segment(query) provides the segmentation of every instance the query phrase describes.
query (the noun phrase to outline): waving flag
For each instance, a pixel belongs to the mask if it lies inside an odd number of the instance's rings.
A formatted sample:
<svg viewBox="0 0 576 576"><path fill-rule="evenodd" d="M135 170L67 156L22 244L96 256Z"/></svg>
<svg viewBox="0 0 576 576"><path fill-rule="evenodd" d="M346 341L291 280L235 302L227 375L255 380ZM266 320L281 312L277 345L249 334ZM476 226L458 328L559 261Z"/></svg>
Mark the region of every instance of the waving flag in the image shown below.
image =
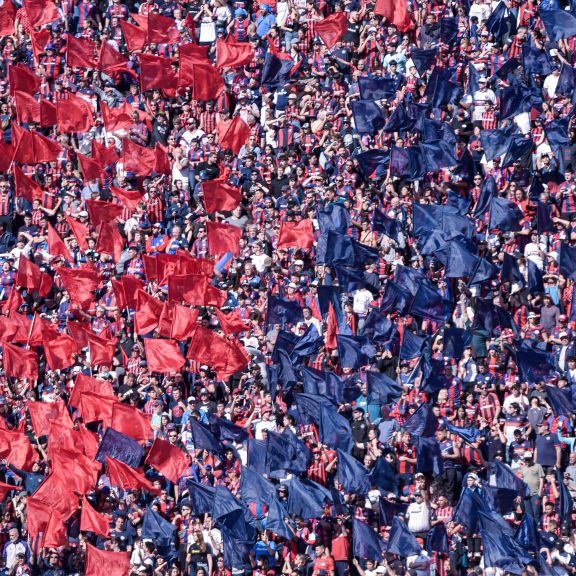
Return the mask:
<svg viewBox="0 0 576 576"><path fill-rule="evenodd" d="M315 23L315 28L316 32L328 49L330 49L335 46L338 41L344 36L348 29L348 21L345 12L340 12L334 14Z"/></svg>

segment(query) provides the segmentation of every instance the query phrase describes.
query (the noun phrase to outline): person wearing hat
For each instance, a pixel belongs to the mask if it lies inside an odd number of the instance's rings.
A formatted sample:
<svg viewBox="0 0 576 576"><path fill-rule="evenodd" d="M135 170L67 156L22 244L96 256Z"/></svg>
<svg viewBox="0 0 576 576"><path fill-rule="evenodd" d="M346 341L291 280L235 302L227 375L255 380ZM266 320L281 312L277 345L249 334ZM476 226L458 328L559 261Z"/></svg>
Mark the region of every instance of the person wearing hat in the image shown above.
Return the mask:
<svg viewBox="0 0 576 576"><path fill-rule="evenodd" d="M484 77L480 77L478 80L479 89L473 93L473 105L472 120L475 125L479 125L482 121L483 116L486 110L486 104L489 103L495 105L497 101L495 93L488 87L488 80Z"/></svg>
<svg viewBox="0 0 576 576"><path fill-rule="evenodd" d="M541 499L543 492L545 474L542 466L534 461L534 453L530 450L525 451L519 471L522 479L528 486L530 496L525 501L526 510L538 521L541 513Z"/></svg>
<svg viewBox="0 0 576 576"><path fill-rule="evenodd" d="M256 32L259 38L264 38L268 33L272 27L276 25L276 19L272 12L271 7L267 4L264 3L259 5L260 9L256 19L256 25L257 27Z"/></svg>

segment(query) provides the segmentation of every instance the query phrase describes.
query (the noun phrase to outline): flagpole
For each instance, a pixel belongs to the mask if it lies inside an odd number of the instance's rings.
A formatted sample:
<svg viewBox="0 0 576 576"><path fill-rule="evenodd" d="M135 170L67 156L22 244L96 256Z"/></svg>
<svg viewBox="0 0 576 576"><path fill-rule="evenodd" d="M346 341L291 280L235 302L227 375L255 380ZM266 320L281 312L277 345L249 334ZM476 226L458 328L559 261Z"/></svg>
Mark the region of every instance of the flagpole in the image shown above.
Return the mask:
<svg viewBox="0 0 576 576"><path fill-rule="evenodd" d="M35 323L37 315L35 311L31 324L25 348L30 350L30 344Z"/></svg>

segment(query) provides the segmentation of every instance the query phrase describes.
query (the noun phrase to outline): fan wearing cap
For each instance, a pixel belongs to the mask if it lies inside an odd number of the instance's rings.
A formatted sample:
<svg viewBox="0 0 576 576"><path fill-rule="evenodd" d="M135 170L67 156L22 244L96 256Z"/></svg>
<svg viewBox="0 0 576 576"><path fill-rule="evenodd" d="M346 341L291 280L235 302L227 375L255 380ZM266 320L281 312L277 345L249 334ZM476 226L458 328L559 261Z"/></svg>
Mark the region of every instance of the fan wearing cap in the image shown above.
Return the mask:
<svg viewBox="0 0 576 576"><path fill-rule="evenodd" d="M540 316L537 312L532 311L527 314L527 321L521 333L523 338L528 339L534 339L543 341L547 343L548 337L543 327L539 322Z"/></svg>
<svg viewBox="0 0 576 576"><path fill-rule="evenodd" d="M562 340L565 336L570 340L572 336L572 332L568 326L568 317L564 314L560 314L557 318L557 323L555 327L550 331L550 336L549 341L554 344L562 344Z"/></svg>
<svg viewBox="0 0 576 576"><path fill-rule="evenodd" d="M495 105L497 101L494 91L488 88L488 79L482 76L478 81L479 89L473 93L473 106L472 119L475 123L479 123L482 121L483 115L486 110L486 104L489 103Z"/></svg>
<svg viewBox="0 0 576 576"><path fill-rule="evenodd" d="M152 235L147 238L146 245L146 253L152 256L156 256L159 252L160 253L164 252L168 244L169 239L167 235L163 234L162 227L162 223L156 222L152 227Z"/></svg>

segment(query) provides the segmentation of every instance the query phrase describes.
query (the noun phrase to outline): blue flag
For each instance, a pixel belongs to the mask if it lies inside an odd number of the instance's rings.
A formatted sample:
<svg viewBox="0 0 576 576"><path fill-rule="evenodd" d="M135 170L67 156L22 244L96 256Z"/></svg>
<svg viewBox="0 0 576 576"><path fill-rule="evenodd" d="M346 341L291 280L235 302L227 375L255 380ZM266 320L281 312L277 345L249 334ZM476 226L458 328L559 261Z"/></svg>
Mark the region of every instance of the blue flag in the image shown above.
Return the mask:
<svg viewBox="0 0 576 576"><path fill-rule="evenodd" d="M472 340L472 335L470 331L455 327L451 328L445 328L443 335L443 356L460 360L466 347L470 345Z"/></svg>
<svg viewBox="0 0 576 576"><path fill-rule="evenodd" d="M350 452L354 444L351 427L347 419L336 411L335 407L324 405L320 405L320 421L319 432L322 443L334 449L340 449L346 452Z"/></svg>
<svg viewBox="0 0 576 576"><path fill-rule="evenodd" d="M430 404L423 404L403 423L403 428L415 436L428 437L433 437L438 429L438 420L434 414Z"/></svg>
<svg viewBox="0 0 576 576"><path fill-rule="evenodd" d="M383 541L379 534L375 532L369 524L354 518L352 531L353 549L353 556L363 560L368 560L381 561L385 550L385 546Z"/></svg>
<svg viewBox="0 0 576 576"><path fill-rule="evenodd" d="M366 374L367 390L369 402L378 403L384 405L394 402L402 395L402 385L398 383L383 373L371 371L367 371Z"/></svg>
<svg viewBox="0 0 576 576"><path fill-rule="evenodd" d="M324 234L331 230L345 235L350 224L350 215L344 204L333 203L326 207L316 209L316 213L319 227L321 234Z"/></svg>
<svg viewBox="0 0 576 576"><path fill-rule="evenodd" d="M251 467L242 466L240 481L240 492L242 499L246 504L267 505L276 497L276 488L272 483Z"/></svg>
<svg viewBox="0 0 576 576"><path fill-rule="evenodd" d="M521 379L530 383L534 383L540 380L547 380L550 375L555 372L555 364L553 355L545 352L536 350L525 345L521 345L517 350L510 350L518 368Z"/></svg>
<svg viewBox="0 0 576 576"><path fill-rule="evenodd" d="M388 118L384 127L384 132L389 133L398 132L402 133L413 129L415 123L413 118L408 113L402 104L399 104Z"/></svg>
<svg viewBox="0 0 576 576"><path fill-rule="evenodd" d="M543 273L531 259L527 259L527 286L530 293L544 292L544 282Z"/></svg>
<svg viewBox="0 0 576 576"><path fill-rule="evenodd" d="M536 48L524 43L522 46L522 62L525 75L529 77L535 74L546 76L550 74L552 70L552 68L547 51Z"/></svg>
<svg viewBox="0 0 576 576"><path fill-rule="evenodd" d="M463 96L463 90L461 86L450 81L441 73L438 68L435 68L426 87L425 93L433 107L438 108L451 104L457 105Z"/></svg>
<svg viewBox="0 0 576 576"><path fill-rule="evenodd" d="M428 340L427 338L418 336L409 330L404 330L399 357L403 360L409 360L417 358L421 356L427 344Z"/></svg>
<svg viewBox="0 0 576 576"><path fill-rule="evenodd" d="M390 464L386 460L385 458L378 458L369 473L369 481L371 486L375 486L384 491L390 493L396 493L396 488L395 473Z"/></svg>
<svg viewBox="0 0 576 576"><path fill-rule="evenodd" d="M253 547L253 542L248 542L237 539L232 536L229 530L224 529L222 532L224 559L225 567L237 570L243 570L247 567L251 567L250 560L250 553Z"/></svg>
<svg viewBox="0 0 576 576"><path fill-rule="evenodd" d="M541 10L539 14L548 35L552 42L556 42L561 39L570 38L576 35L576 16L570 12L565 10Z"/></svg>
<svg viewBox="0 0 576 576"><path fill-rule="evenodd" d="M377 310L371 310L366 318L364 325L358 335L368 337L369 339L386 347L389 349L395 344L398 332L395 324L386 316L381 313Z"/></svg>
<svg viewBox="0 0 576 576"><path fill-rule="evenodd" d="M299 338L291 352L290 358L294 366L298 367L304 359L314 356L324 345L324 341L322 337L315 326L311 324L306 329L305 333Z"/></svg>
<svg viewBox="0 0 576 576"><path fill-rule="evenodd" d="M444 17L440 19L440 37L445 44L450 44L456 41L458 36L458 18L454 17Z"/></svg>
<svg viewBox="0 0 576 576"><path fill-rule="evenodd" d="M351 494L357 494L364 497L371 489L370 478L368 470L354 457L341 450L337 450L338 458L338 464L337 475L339 483L343 486L345 492Z"/></svg>
<svg viewBox="0 0 576 576"><path fill-rule="evenodd" d="M495 36L496 40L505 35L513 33L515 30L515 25L514 27L515 20L503 1L501 1L493 11L485 22L485 28Z"/></svg>
<svg viewBox="0 0 576 576"><path fill-rule="evenodd" d="M387 525L391 525L395 517L399 515L405 515L409 504L405 504L393 502L390 501L385 498L380 498L379 515L381 522Z"/></svg>
<svg viewBox="0 0 576 576"><path fill-rule="evenodd" d="M395 96L397 87L397 81L391 78L373 77L374 78L364 77L360 77L358 83L361 100L380 100L393 98Z"/></svg>
<svg viewBox="0 0 576 576"><path fill-rule="evenodd" d="M335 408L335 404L326 397L308 394L295 394L294 399L299 413L303 423L306 424L314 423L319 425L320 421L320 409L322 405Z"/></svg>
<svg viewBox="0 0 576 576"><path fill-rule="evenodd" d="M480 298L476 300L473 328L486 330L490 336L500 334L501 330L509 329L517 333L517 328L510 314L502 308L494 305L488 301Z"/></svg>
<svg viewBox="0 0 576 576"><path fill-rule="evenodd" d="M267 452L266 457L267 469L272 472L282 470L291 471L295 473L301 473L306 472L308 463L310 459L310 452L303 442L299 440L294 436L285 435L269 431L267 435Z"/></svg>
<svg viewBox="0 0 576 576"><path fill-rule="evenodd" d="M561 243L559 253L559 273L568 279L572 280L576 280L576 247L572 247L565 243Z"/></svg>
<svg viewBox="0 0 576 576"><path fill-rule="evenodd" d="M452 302L443 298L436 289L430 286L428 282L422 282L419 287L417 292L412 301L409 313L413 315L439 323L446 323L451 317L454 306Z"/></svg>
<svg viewBox="0 0 576 576"><path fill-rule="evenodd" d="M193 443L195 449L205 449L217 453L221 453L223 449L222 445L212 432L194 418L190 418L189 421L191 428L191 434Z"/></svg>
<svg viewBox="0 0 576 576"><path fill-rule="evenodd" d="M295 533L297 529L295 523L291 520L287 511L277 498L273 498L269 505L267 517L263 523L263 527L276 535L291 541L295 536L285 523L287 518Z"/></svg>
<svg viewBox="0 0 576 576"><path fill-rule="evenodd" d="M497 77L503 80L507 80L509 74L515 71L520 65L519 59L513 57L505 61L499 69L494 73Z"/></svg>
<svg viewBox="0 0 576 576"><path fill-rule="evenodd" d="M304 393L309 394L327 396L337 404L342 402L343 386L344 388L343 380L333 372L325 371L321 371L304 366L301 369L304 388Z"/></svg>
<svg viewBox="0 0 576 576"><path fill-rule="evenodd" d="M397 517L395 517L392 523L386 550L388 553L397 554L398 556L405 557L419 555L421 551L421 548L417 541L415 536L411 533L405 523Z"/></svg>
<svg viewBox="0 0 576 576"><path fill-rule="evenodd" d="M377 149L372 149L359 154L356 156L361 170L366 178L381 178L386 176L390 156L388 152Z"/></svg>
<svg viewBox="0 0 576 576"><path fill-rule="evenodd" d="M462 427L456 426L446 421L446 428L452 433L457 435L461 438L467 443L471 444L477 441L480 435L479 429L472 427Z"/></svg>
<svg viewBox="0 0 576 576"><path fill-rule="evenodd" d="M426 549L429 554L436 552L440 554L448 554L450 551L448 537L444 522L438 522L428 533L426 544Z"/></svg>
<svg viewBox="0 0 576 576"><path fill-rule="evenodd" d="M514 537L519 544L528 550L534 552L538 552L541 547L541 541L538 526L535 519L531 514L523 514L522 521L516 532Z"/></svg>
<svg viewBox="0 0 576 576"><path fill-rule="evenodd" d="M564 477L560 469L556 469L556 482L560 494L558 506L558 513L561 521L571 523L571 519L573 507L573 500L569 490L564 481Z"/></svg>
<svg viewBox="0 0 576 576"><path fill-rule="evenodd" d="M353 292L362 288L366 287L370 288L364 273L361 269L337 265L333 265L338 280L339 286L344 292Z"/></svg>
<svg viewBox="0 0 576 576"><path fill-rule="evenodd" d="M212 513L213 509L216 489L210 486L198 483L192 480L188 480L187 483L188 491L192 509L195 515L199 515L207 513Z"/></svg>
<svg viewBox="0 0 576 576"><path fill-rule="evenodd" d="M559 95L572 98L576 84L575 79L574 68L570 64L563 63L561 69L560 75L556 89L556 94Z"/></svg>
<svg viewBox="0 0 576 576"><path fill-rule="evenodd" d="M514 501L518 494L518 491L507 488L502 488L491 486L487 483L483 483L483 494L492 509L493 509L501 515L504 516L511 513L515 510L516 506Z"/></svg>
<svg viewBox="0 0 576 576"><path fill-rule="evenodd" d="M481 530L480 534L482 538L484 563L485 566L500 568L505 571L520 575L524 574L524 565L536 562L532 556L507 534L498 534L488 530Z"/></svg>
<svg viewBox="0 0 576 576"><path fill-rule="evenodd" d="M490 484L497 487L514 490L523 497L525 498L530 496L530 490L526 483L521 480L511 469L509 466L497 460L490 463Z"/></svg>
<svg viewBox="0 0 576 576"><path fill-rule="evenodd" d="M267 442L263 440L258 440L251 438L247 439L247 455L248 459L247 464L257 472L260 474L267 474L268 472L266 465L266 446Z"/></svg>
<svg viewBox="0 0 576 576"><path fill-rule="evenodd" d="M412 294L392 281L388 281L380 303L380 311L387 313L391 312L395 312L403 316L408 310L412 300Z"/></svg>
<svg viewBox="0 0 576 576"><path fill-rule="evenodd" d="M552 210L553 206L542 202L538 200L537 207L537 228L538 234L555 233L555 226L552 220Z"/></svg>
<svg viewBox="0 0 576 576"><path fill-rule="evenodd" d="M310 480L301 480L296 477L294 477L286 483L289 489L287 510L292 516L297 515L301 516L305 520L320 518L324 515L324 504L333 502L330 492L322 486Z"/></svg>
<svg viewBox="0 0 576 576"><path fill-rule="evenodd" d="M221 442L226 440L238 443L241 443L248 439L248 433L245 428L235 425L229 420L219 417L214 414L209 415L210 428L212 432Z"/></svg>
<svg viewBox="0 0 576 576"><path fill-rule="evenodd" d="M402 226L400 222L387 216L379 209L374 210L372 225L375 231L384 234L397 242L402 231Z"/></svg>
<svg viewBox="0 0 576 576"><path fill-rule="evenodd" d="M555 386L546 385L546 398L556 416L560 416L562 415L570 417L572 413L576 412L576 399L574 396L574 390L572 386L563 388L559 388Z"/></svg>
<svg viewBox="0 0 576 576"><path fill-rule="evenodd" d="M354 124L357 132L361 134L371 134L378 131L384 127L385 123L385 118L382 108L372 101L368 100L358 100L350 103L351 110L354 118Z"/></svg>
<svg viewBox="0 0 576 576"><path fill-rule="evenodd" d="M504 255L501 272L501 282L518 282L523 283L524 279L520 271L516 258L505 252L502 254Z"/></svg>
<svg viewBox="0 0 576 576"><path fill-rule="evenodd" d="M268 325L278 324L282 325L289 324L294 324L303 321L303 312L299 303L295 301L291 301L271 294L268 297L267 320Z"/></svg>
<svg viewBox="0 0 576 576"><path fill-rule="evenodd" d="M170 522L166 520L160 515L153 511L151 507L146 507L142 525L142 531L141 535L142 539L151 539L157 548L166 552L174 546L174 532L176 527Z"/></svg>
<svg viewBox="0 0 576 576"><path fill-rule="evenodd" d="M107 428L105 432L94 460L105 465L106 456L120 461L133 468L139 467L145 455L145 450L137 441L111 428Z"/></svg>
<svg viewBox="0 0 576 576"><path fill-rule="evenodd" d="M267 52L262 70L261 84L270 90L275 90L284 86L290 80L290 72L294 66L294 61L279 58L270 52Z"/></svg>
<svg viewBox="0 0 576 576"><path fill-rule="evenodd" d="M436 476L440 476L444 471L444 466L442 452L438 442L435 438L418 437L416 440L417 452L417 471L422 473L431 472Z"/></svg>
<svg viewBox="0 0 576 576"><path fill-rule="evenodd" d="M367 337L363 336L346 336L339 333L336 337L339 361L341 368L348 368L357 369L370 363L370 359L375 355L376 350Z"/></svg>
<svg viewBox="0 0 576 576"><path fill-rule="evenodd" d="M436 62L436 58L438 50L437 48L432 48L428 49L415 49L411 50L410 56L420 76L424 75Z"/></svg>
<svg viewBox="0 0 576 576"><path fill-rule="evenodd" d="M489 209L492 198L496 196L497 192L497 186L494 177L490 176L482 182L480 195L473 211L474 218L482 215Z"/></svg>
<svg viewBox="0 0 576 576"><path fill-rule="evenodd" d="M490 203L490 208L489 229L497 229L501 231L518 231L522 229L520 222L524 216L518 205L511 201L503 198L493 197Z"/></svg>

